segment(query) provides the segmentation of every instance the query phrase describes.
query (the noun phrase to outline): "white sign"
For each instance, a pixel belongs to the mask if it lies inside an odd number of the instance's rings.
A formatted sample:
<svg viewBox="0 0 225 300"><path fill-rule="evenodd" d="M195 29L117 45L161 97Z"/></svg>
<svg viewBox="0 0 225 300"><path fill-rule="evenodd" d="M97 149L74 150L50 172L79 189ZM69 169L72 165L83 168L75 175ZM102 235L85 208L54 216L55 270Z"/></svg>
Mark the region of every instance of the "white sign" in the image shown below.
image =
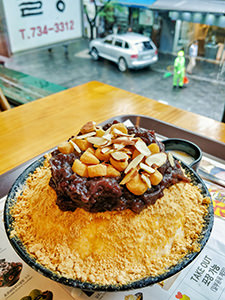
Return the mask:
<svg viewBox="0 0 225 300"><path fill-rule="evenodd" d="M140 9L139 18L139 24L141 25L152 26L153 24L154 16L152 11L146 9L142 9L141 11Z"/></svg>
<svg viewBox="0 0 225 300"><path fill-rule="evenodd" d="M81 4L81 0L7 0L3 0L4 9L10 44L12 53L25 50L61 42L72 39L77 38L82 36L82 29Z"/></svg>

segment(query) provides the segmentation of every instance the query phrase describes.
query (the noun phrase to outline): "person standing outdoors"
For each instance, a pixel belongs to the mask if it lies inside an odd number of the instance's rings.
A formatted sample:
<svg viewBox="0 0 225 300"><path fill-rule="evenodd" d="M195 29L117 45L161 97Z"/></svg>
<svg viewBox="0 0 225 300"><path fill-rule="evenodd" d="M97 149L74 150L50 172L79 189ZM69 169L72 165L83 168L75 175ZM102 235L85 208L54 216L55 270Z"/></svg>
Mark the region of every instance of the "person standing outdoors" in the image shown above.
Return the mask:
<svg viewBox="0 0 225 300"><path fill-rule="evenodd" d="M182 50L180 51L179 51L177 56L174 62L174 69L173 84L173 88L175 88L177 87L177 83L179 84L179 88L183 88L184 83L185 69L185 62L184 51Z"/></svg>
<svg viewBox="0 0 225 300"><path fill-rule="evenodd" d="M191 45L189 49L189 63L187 67L187 72L188 74L192 74L193 68L195 67L196 63L196 58L198 54L198 41L196 41L198 40L194 41Z"/></svg>

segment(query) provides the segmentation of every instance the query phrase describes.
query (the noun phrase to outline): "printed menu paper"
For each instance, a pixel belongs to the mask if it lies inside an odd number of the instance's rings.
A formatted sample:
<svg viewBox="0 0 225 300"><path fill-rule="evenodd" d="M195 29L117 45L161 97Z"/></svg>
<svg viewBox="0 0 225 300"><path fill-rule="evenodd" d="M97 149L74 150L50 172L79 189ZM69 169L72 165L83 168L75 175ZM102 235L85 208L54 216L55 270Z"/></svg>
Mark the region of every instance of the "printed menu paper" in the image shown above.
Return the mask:
<svg viewBox="0 0 225 300"><path fill-rule="evenodd" d="M71 300L75 299L70 295L70 292L59 284L47 278L35 271L24 262L16 253L12 247L6 235L3 223L3 215L2 217L4 202L5 199L0 199L0 215L1 219L0 224L0 300L34 300L39 296L38 300Z"/></svg>

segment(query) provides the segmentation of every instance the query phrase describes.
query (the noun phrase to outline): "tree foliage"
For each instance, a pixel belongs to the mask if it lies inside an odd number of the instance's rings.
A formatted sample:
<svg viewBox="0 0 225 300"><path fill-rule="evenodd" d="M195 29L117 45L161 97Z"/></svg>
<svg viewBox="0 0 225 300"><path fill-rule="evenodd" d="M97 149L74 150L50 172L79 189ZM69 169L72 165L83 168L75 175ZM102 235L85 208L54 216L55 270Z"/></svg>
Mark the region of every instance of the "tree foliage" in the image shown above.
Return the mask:
<svg viewBox="0 0 225 300"><path fill-rule="evenodd" d="M84 11L87 18L88 24L89 22L91 37L90 35L90 39L93 39L93 36L94 28L96 28L96 21L98 16L104 17L108 23L114 23L115 21L114 9L116 8L116 9L120 10L122 9L120 5L118 5L115 1L109 0L105 1L101 0L101 5L99 6L97 5L97 1L95 0L93 0L94 10L95 12L93 17L90 17L89 13L88 15L87 7L88 6L84 5Z"/></svg>

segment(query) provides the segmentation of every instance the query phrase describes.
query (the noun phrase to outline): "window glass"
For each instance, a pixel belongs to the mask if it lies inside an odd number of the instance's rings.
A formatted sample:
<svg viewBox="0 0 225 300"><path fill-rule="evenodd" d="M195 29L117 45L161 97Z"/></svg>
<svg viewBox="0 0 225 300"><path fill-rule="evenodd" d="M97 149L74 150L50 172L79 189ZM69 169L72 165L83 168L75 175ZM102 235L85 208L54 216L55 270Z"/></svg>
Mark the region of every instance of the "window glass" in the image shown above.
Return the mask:
<svg viewBox="0 0 225 300"><path fill-rule="evenodd" d="M136 43L135 45L139 52L140 51L144 51L153 49L153 48L150 42L148 41L144 41L146 42Z"/></svg>
<svg viewBox="0 0 225 300"><path fill-rule="evenodd" d="M116 40L115 42L115 46L120 47L122 47L123 42L120 40Z"/></svg>
<svg viewBox="0 0 225 300"><path fill-rule="evenodd" d="M124 47L124 48L129 49L130 48L128 43L126 41Z"/></svg>
<svg viewBox="0 0 225 300"><path fill-rule="evenodd" d="M109 37L105 39L104 42L104 43L111 44L112 44L112 37Z"/></svg>

